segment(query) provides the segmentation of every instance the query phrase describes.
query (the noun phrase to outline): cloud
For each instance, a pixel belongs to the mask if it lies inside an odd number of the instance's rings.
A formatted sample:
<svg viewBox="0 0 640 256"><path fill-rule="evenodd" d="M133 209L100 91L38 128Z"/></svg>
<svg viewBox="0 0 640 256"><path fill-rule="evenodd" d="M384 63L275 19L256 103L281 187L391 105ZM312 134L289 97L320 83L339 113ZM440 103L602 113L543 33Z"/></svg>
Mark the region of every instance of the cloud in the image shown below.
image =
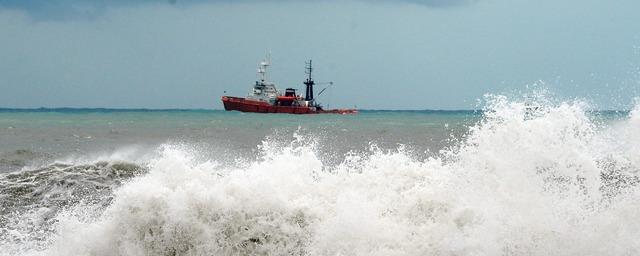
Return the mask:
<svg viewBox="0 0 640 256"><path fill-rule="evenodd" d="M402 0L403 2L407 2L417 4L433 7L448 7L461 5L468 4L476 1L472 0Z"/></svg>
<svg viewBox="0 0 640 256"><path fill-rule="evenodd" d="M114 0L107 1L91 0L82 1L74 0L40 1L42 0L4 0L0 2L0 11L8 9L11 10L18 10L26 12L32 17L36 19L45 19L43 20L54 19L87 18L95 17L103 13L108 8L112 7L135 6L152 3L164 3L164 1L160 1L140 0L136 1Z"/></svg>
<svg viewBox="0 0 640 256"><path fill-rule="evenodd" d="M208 3L224 3L228 4L258 2L265 2L257 0L214 0L210 1L202 0L112 0L108 1L98 0L61 0L53 1L31 0L2 0L0 3L0 11L3 9L11 9L24 11L34 18L47 20L52 19L92 18L104 13L106 9L111 8L138 6L152 4L160 5L164 4L171 5L184 5ZM443 8L464 5L478 0L355 0L360 2L381 3L406 3L435 8ZM272 2L305 2L318 1L320 0L266 0Z"/></svg>

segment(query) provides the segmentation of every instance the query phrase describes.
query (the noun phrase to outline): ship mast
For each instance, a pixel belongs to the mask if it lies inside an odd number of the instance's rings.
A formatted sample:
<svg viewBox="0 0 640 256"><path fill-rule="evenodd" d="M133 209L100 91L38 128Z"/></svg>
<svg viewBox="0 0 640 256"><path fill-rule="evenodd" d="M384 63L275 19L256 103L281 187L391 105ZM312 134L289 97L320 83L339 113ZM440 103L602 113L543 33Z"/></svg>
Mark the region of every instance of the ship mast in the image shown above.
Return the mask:
<svg viewBox="0 0 640 256"><path fill-rule="evenodd" d="M313 85L315 84L313 80L312 79L312 60L307 61L309 62L305 62L305 72L308 76L305 82L303 83L306 85L305 100L308 101L313 101Z"/></svg>
<svg viewBox="0 0 640 256"><path fill-rule="evenodd" d="M257 71L260 76L261 82L263 85L267 80L267 68L271 63L271 59L270 52L263 61L259 63L258 69Z"/></svg>

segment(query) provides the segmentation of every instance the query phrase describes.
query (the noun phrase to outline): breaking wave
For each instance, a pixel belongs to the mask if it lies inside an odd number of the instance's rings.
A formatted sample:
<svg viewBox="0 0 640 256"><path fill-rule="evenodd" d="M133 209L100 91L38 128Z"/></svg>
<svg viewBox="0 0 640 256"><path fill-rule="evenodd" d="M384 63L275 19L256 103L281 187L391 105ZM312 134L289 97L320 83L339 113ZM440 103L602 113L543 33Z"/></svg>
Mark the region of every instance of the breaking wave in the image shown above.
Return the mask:
<svg viewBox="0 0 640 256"><path fill-rule="evenodd" d="M265 141L261 147L261 158L231 167L217 164L215 159L202 160L187 146L164 145L159 150L161 154L143 167L135 165L122 168L106 162L80 168L92 172L95 166L106 165L113 171L94 175L98 179L124 171L125 182L107 193L109 200L101 207L91 208L95 203L77 203L55 214L48 235L30 240L4 240L2 254L85 255L635 255L640 253L640 206L637 202L640 161L640 107L636 107L627 118L604 124L594 120L584 104L577 102L532 106L527 103L496 96L489 98L483 119L449 148L420 160L402 148L393 151L381 150L372 145L370 152L349 154L341 164L328 166L318 155L315 139L300 136L293 142L284 146L276 141ZM90 182L87 178L78 186L60 189L72 194ZM102 186L112 181L105 179L90 184ZM19 236L23 232L36 232L29 230L9 230ZM79 168L52 165L52 169ZM14 178L2 176L3 183ZM58 182L70 182L66 176Z"/></svg>
<svg viewBox="0 0 640 256"><path fill-rule="evenodd" d="M101 161L90 164L82 164L54 163L37 169L4 174L0 176L0 245L3 249L0 254L15 255L18 249L25 249L23 245L29 245L28 249L41 248L47 245L47 241L55 230L55 225L59 220L55 217L64 211L76 207L82 207L87 210L84 217L89 217L88 213L96 216L109 205L113 198L112 190L131 177L144 173L143 167L127 162L112 162Z"/></svg>

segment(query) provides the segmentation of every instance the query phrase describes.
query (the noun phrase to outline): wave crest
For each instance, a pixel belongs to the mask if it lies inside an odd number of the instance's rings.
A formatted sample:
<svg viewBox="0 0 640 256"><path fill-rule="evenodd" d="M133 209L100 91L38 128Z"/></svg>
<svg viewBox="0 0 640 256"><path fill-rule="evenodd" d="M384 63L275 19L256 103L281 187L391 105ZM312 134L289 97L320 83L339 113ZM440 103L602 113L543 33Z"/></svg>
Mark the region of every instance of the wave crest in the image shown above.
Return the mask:
<svg viewBox="0 0 640 256"><path fill-rule="evenodd" d="M324 165L316 151L313 140L301 137L288 146L267 140L262 147L263 158L235 167L222 166L211 160L199 161L187 147L164 146L159 157L152 161L147 174L134 178L115 192L113 202L98 220L84 221L73 214L59 214L56 240L43 254L118 255L195 255L214 254L237 255L413 255L436 254L522 255L633 254L639 252L640 208L634 201L639 192L637 186L640 163L636 143L629 143L627 136L640 136L637 131L638 111L632 111L627 119L605 126L593 121L582 102L552 104L545 102L536 108L523 101L514 101L501 96L491 96L482 120L452 147L426 159L417 159L400 148L394 151L384 151L373 147L368 153L348 155L343 163L336 166Z"/></svg>

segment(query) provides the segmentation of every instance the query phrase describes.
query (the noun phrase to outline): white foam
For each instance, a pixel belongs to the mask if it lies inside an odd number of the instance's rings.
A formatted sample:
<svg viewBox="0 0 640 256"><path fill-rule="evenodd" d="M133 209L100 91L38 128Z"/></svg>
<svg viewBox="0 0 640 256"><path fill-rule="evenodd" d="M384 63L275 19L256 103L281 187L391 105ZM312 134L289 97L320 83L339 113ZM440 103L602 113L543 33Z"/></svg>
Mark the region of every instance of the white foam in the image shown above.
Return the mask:
<svg viewBox="0 0 640 256"><path fill-rule="evenodd" d="M208 161L198 161L189 150L179 147L163 146L159 157L151 161L149 173L133 180L116 191L115 200L98 221L79 221L74 213L59 216L58 230L51 247L38 253L46 255L324 255L636 255L640 250L640 205L635 201L640 191L631 182L639 170L640 106L630 113L630 117L614 126L603 128L591 121L581 102L569 102L532 109L522 102L515 102L499 96L490 96L485 118L458 144L434 158L415 160L402 150L387 152L375 149L367 154L349 156L343 164L335 167L324 166L316 153L313 140L302 138L287 146L265 141L261 159L233 169ZM619 184L602 180L603 174L620 173Z"/></svg>

